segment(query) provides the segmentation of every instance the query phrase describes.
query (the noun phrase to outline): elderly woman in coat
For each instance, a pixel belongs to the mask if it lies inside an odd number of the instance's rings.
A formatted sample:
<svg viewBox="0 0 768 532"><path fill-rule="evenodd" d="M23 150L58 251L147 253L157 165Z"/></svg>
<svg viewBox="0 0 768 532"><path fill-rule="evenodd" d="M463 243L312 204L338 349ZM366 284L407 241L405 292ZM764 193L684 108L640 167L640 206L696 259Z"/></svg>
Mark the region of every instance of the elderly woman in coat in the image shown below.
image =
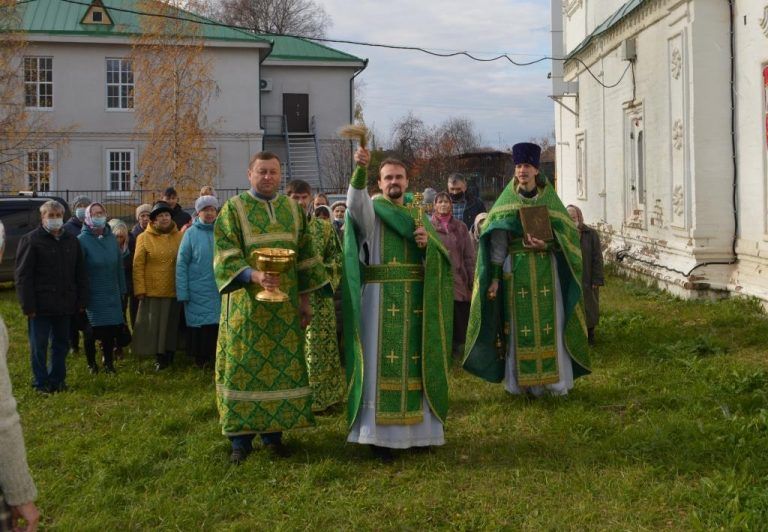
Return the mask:
<svg viewBox="0 0 768 532"><path fill-rule="evenodd" d="M219 203L215 196L207 195L198 198L195 203L196 216L193 223L184 234L179 250L176 265L176 298L184 307L187 330L187 351L198 367L212 367L215 361L216 345L218 334L221 300L214 277L213 263L214 249L214 223L218 214Z"/></svg>
<svg viewBox="0 0 768 532"><path fill-rule="evenodd" d="M89 371L93 374L98 372L95 354L95 341L100 340L102 347L104 368L106 373L114 373L113 350L124 323L123 300L126 290L122 253L107 221L107 212L101 203L95 202L87 207L82 231L78 237L85 262L89 283L89 295L86 307L86 314L91 327L85 338L85 349Z"/></svg>
<svg viewBox="0 0 768 532"><path fill-rule="evenodd" d="M595 342L595 335L594 330L599 321L599 287L604 285L603 260L601 246L598 233L592 228L584 224L581 210L573 205L568 205L567 210L580 232L580 240L582 252L583 271L582 280L582 287L584 295L585 310L588 333L588 343L593 346Z"/></svg>
<svg viewBox="0 0 768 532"><path fill-rule="evenodd" d="M169 204L159 200L153 207L150 216L150 223L138 237L134 256L133 271L134 296L140 301L133 336L133 352L138 355L155 355L155 369L159 371L165 369L172 363L177 346L180 312L176 298L176 261L182 235L172 217L172 210Z"/></svg>
<svg viewBox="0 0 768 532"><path fill-rule="evenodd" d="M440 238L450 255L454 284L454 307L453 352L454 358L460 359L463 355L468 323L475 264L475 249L467 227L464 223L454 218L452 204L449 194L442 192L436 194L434 201L434 210L431 221Z"/></svg>

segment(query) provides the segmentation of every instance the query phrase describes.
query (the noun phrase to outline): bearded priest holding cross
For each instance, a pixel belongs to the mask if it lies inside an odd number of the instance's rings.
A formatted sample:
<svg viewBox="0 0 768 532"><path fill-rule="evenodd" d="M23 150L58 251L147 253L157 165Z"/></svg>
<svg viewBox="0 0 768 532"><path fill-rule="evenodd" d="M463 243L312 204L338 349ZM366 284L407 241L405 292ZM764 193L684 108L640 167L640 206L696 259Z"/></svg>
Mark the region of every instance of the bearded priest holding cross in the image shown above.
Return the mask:
<svg viewBox="0 0 768 532"><path fill-rule="evenodd" d="M382 193L373 200L366 189L369 151L361 147L355 153L356 169L348 189L345 240L343 302L348 401L349 442L371 445L375 456L385 463L393 461L392 449L421 448L444 444L444 424L448 405L447 368L452 336L453 283L449 256L426 216L417 209L404 206L404 197L408 184L405 164L392 158L382 161L379 171L378 186Z"/></svg>

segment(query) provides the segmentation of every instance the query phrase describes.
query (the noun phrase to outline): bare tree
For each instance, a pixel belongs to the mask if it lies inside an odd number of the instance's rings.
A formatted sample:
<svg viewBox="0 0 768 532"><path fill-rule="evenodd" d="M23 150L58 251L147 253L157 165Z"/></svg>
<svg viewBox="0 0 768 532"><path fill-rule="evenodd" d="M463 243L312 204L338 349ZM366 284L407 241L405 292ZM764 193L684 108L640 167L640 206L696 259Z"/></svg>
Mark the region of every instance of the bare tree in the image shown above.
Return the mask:
<svg viewBox="0 0 768 532"><path fill-rule="evenodd" d="M462 153L478 149L479 138L471 119L451 117L437 127L427 127L422 120L411 112L394 124L392 134L392 153L411 166L411 178L415 186L436 186L441 187L447 174L455 171L456 157Z"/></svg>
<svg viewBox="0 0 768 532"><path fill-rule="evenodd" d="M52 94L38 94L35 90L40 77L45 75L30 61L25 61L24 57L28 50L29 44L21 27L21 12L15 0L0 0L0 187L5 190L27 188L31 184L26 182L27 158L30 151L57 149L67 143L67 136L73 127L62 127L57 131L52 130L52 122L50 113L34 111L30 107L52 107ZM51 160L39 161L38 170L50 171Z"/></svg>
<svg viewBox="0 0 768 532"><path fill-rule="evenodd" d="M421 119L416 117L411 110L407 115L395 122L392 129L392 152L403 161L410 164L414 163L420 155L422 149L429 134L429 130Z"/></svg>
<svg viewBox="0 0 768 532"><path fill-rule="evenodd" d="M209 140L216 130L207 120L207 110L210 100L218 91L212 72L211 60L205 56L205 49L199 26L185 21L159 16L142 16L140 21L142 32L134 39L131 58L136 74L135 133L137 138L146 141L139 163L140 184L143 188L159 189L171 184L179 188L182 195L210 182L216 174L217 162L216 152ZM170 4L155 0L142 0L140 10L160 15L175 15L179 12Z"/></svg>
<svg viewBox="0 0 768 532"><path fill-rule="evenodd" d="M328 29L332 24L331 18L320 4L312 0L222 0L222 4L219 17L227 23L249 28L256 33L288 34L311 38L325 37Z"/></svg>
<svg viewBox="0 0 768 532"><path fill-rule="evenodd" d="M475 130L475 125L470 119L461 117L450 117L442 124L437 128L437 136L442 145L442 155L457 155L477 149L480 145L479 136Z"/></svg>

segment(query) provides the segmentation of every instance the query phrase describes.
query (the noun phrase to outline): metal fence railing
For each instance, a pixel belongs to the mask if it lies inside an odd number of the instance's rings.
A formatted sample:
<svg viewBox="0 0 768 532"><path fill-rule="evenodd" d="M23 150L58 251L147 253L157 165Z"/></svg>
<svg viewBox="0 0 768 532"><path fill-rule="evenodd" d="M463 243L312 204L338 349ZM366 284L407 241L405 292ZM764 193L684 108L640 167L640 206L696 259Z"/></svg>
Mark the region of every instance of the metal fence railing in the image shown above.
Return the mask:
<svg viewBox="0 0 768 532"><path fill-rule="evenodd" d="M79 196L86 196L93 202L98 202L104 205L110 218L116 217L128 220L134 220L136 207L144 203L152 204L161 199L162 191L138 189L118 192L110 190L101 190L93 189L87 190L63 189L61 190L39 191L21 191L11 195L46 197L55 197L63 199L71 208L71 203ZM227 189L216 189L215 192L221 203L234 196L248 189L245 188L229 188ZM193 209L193 199L182 196L180 203L185 210Z"/></svg>

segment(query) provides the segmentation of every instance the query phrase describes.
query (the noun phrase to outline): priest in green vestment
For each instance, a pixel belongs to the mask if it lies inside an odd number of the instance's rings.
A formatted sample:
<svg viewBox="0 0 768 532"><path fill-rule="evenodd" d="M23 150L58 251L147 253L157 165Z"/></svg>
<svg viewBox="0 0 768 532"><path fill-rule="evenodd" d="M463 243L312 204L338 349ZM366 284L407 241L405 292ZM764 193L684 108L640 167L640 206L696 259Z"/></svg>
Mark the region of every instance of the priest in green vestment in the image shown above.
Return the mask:
<svg viewBox="0 0 768 532"><path fill-rule="evenodd" d="M578 231L551 185L537 181L541 147L530 143L514 145L515 179L506 187L492 208L481 229L463 368L490 382L504 382L507 392L535 396L545 394L564 395L571 389L575 378L590 373L585 318L581 285L582 269L581 251ZM534 237L530 229L538 222L531 212L539 212L538 225L551 228L551 240L544 230ZM522 229L525 220L528 231ZM529 207L540 207L525 211Z"/></svg>
<svg viewBox="0 0 768 532"><path fill-rule="evenodd" d="M304 329L311 320L310 293L327 285L325 269L311 242L305 213L296 202L278 193L281 177L281 162L274 153L262 152L255 155L249 166L248 176L251 189L227 201L222 208L214 228L214 270L216 282L222 297L222 313L217 350L215 375L217 404L223 433L232 441L231 462L240 463L251 452L253 437L259 433L264 445L280 457L289 454L281 439L282 431L313 426L312 401L303 349ZM253 251L267 247L293 250L296 254L293 267L282 274L272 274L256 270ZM262 290L277 288L288 294L290 299L283 303L257 301L256 294Z"/></svg>
<svg viewBox="0 0 768 532"><path fill-rule="evenodd" d="M308 226L313 245L324 265L330 286L330 291L316 291L311 294L312 320L306 330L304 351L307 364L310 387L313 393L313 412L322 412L343 400L345 388L339 353L339 349L336 328L336 316L333 295L338 287L341 279L342 247L336 232L329 220L311 215L308 219ZM305 181L297 179L289 182L286 188L286 195L297 202L306 211L312 203L312 187ZM330 210L324 206L320 206L327 210L330 218Z"/></svg>
<svg viewBox="0 0 768 532"><path fill-rule="evenodd" d="M348 394L349 442L371 445L375 455L386 463L393 459L392 449L440 445L444 443L444 425L448 408L447 377L452 335L453 285L449 255L427 217L417 209L403 206L408 182L404 163L391 159L383 161L379 169L378 185L382 193L372 200L366 189L369 152L361 147L354 155L357 166L348 190L344 250L343 292L344 332Z"/></svg>

